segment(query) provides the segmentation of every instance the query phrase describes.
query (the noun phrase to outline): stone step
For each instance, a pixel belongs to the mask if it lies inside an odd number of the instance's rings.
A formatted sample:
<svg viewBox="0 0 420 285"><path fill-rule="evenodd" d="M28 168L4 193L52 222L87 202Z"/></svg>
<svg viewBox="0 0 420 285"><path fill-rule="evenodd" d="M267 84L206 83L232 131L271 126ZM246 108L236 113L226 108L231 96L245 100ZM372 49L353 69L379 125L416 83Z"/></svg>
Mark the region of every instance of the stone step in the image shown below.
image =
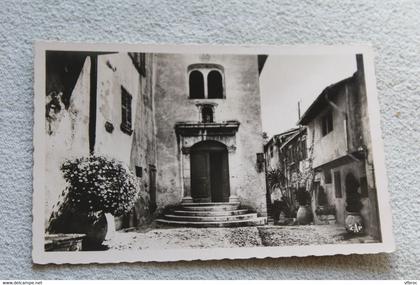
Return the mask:
<svg viewBox="0 0 420 285"><path fill-rule="evenodd" d="M265 225L267 221L266 217L259 217L251 219L247 220L233 221L207 222L187 221L177 221L165 219L157 219L156 221L159 223L171 226L182 227L198 227L202 228L211 227L235 227L256 226Z"/></svg>
<svg viewBox="0 0 420 285"><path fill-rule="evenodd" d="M226 216L186 216L174 215L168 214L164 216L165 219L170 220L180 221L207 222L217 222L230 221L234 221L249 220L257 218L257 214L256 213L253 213L249 214L240 215Z"/></svg>
<svg viewBox="0 0 420 285"><path fill-rule="evenodd" d="M201 211L214 212L227 211L238 210L240 206L240 204L238 203L231 203L233 204L219 205L204 206L190 205L185 205L181 204L179 208L187 211Z"/></svg>
<svg viewBox="0 0 420 285"><path fill-rule="evenodd" d="M238 206L241 204L238 202L199 202L195 203L194 202L190 203L181 203L181 206L227 206L231 205Z"/></svg>
<svg viewBox="0 0 420 285"><path fill-rule="evenodd" d="M235 210L215 211L200 211L180 210L175 210L174 209L173 214L183 216L225 216L242 215L248 213L248 209L237 209L239 210Z"/></svg>

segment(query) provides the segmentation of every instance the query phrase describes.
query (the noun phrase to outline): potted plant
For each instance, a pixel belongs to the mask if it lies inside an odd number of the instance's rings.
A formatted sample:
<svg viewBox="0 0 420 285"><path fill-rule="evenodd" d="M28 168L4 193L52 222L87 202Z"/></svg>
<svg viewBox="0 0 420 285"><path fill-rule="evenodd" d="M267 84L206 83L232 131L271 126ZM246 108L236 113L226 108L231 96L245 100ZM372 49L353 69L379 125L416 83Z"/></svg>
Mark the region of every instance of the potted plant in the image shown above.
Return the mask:
<svg viewBox="0 0 420 285"><path fill-rule="evenodd" d="M363 206L361 202L361 196L359 192L358 193L359 184L356 178L351 173L346 176L345 184L346 186L346 209L347 215L345 221L345 225L346 231L350 233L357 234L362 233L364 229L363 224L363 220L360 211Z"/></svg>
<svg viewBox="0 0 420 285"><path fill-rule="evenodd" d="M77 233L86 234L86 238L84 242L84 248L95 249L99 248L105 238L108 228L105 214L108 213L117 216L128 213L133 207L139 193L140 187L138 180L123 164L115 160L100 156L89 156L65 161L61 168L64 177L68 184L67 188L63 193L64 199L57 211L52 214L48 229L48 233Z"/></svg>
<svg viewBox="0 0 420 285"><path fill-rule="evenodd" d="M293 211L293 202L290 196L286 194L286 190L284 186L286 179L281 168L272 169L268 171L266 176L267 178L267 183L270 190L270 196L276 189L280 189L282 198L279 203L273 203L272 208L273 206L273 215L276 215L276 209L274 204L278 204L280 206L281 210L288 219L292 216L291 212ZM269 197L270 201L272 197ZM276 220L275 217L272 218ZM280 215L280 212L277 213Z"/></svg>
<svg viewBox="0 0 420 285"><path fill-rule="evenodd" d="M312 220L312 212L310 207L311 197L310 193L304 188L300 187L296 192L296 200L297 200L299 204L299 208L297 212L297 216L296 216L298 224L302 225L306 225L310 223Z"/></svg>

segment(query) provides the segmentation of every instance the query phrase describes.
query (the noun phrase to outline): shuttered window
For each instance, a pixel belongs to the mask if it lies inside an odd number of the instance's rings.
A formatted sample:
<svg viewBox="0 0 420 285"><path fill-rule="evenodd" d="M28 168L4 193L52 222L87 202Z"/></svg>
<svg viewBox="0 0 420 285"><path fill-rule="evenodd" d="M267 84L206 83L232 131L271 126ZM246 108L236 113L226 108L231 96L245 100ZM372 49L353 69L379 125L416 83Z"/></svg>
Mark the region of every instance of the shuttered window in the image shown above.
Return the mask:
<svg viewBox="0 0 420 285"><path fill-rule="evenodd" d="M122 115L121 130L125 133L131 135L132 131L132 97L125 88L121 86L121 107Z"/></svg>

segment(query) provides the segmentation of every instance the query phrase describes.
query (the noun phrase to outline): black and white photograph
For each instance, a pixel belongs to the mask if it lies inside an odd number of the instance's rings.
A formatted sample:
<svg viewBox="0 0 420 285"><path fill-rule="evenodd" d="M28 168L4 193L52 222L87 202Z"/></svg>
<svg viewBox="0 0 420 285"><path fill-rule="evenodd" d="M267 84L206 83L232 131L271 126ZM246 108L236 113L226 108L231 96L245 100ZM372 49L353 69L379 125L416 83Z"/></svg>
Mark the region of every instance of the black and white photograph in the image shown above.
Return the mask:
<svg viewBox="0 0 420 285"><path fill-rule="evenodd" d="M100 263L251 258L392 252L394 247L373 62L374 54L368 46L242 46L90 44L37 42L35 46L35 72L33 238L33 259L35 263Z"/></svg>

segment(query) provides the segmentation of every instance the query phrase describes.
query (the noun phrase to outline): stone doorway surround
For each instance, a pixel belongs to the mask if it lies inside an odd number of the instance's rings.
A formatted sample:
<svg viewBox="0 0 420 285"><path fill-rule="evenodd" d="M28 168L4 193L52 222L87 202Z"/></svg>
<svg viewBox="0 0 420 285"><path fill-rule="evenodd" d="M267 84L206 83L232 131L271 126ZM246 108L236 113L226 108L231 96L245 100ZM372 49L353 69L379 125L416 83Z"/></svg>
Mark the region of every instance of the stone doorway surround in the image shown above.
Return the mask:
<svg viewBox="0 0 420 285"><path fill-rule="evenodd" d="M237 180L241 176L236 172L239 167L235 167L239 162L236 153L236 134L241 124L237 120L224 121L226 122L214 123L188 122L177 122L175 125L175 130L177 138L178 150L178 157L181 181L182 192L183 194L182 203L193 203L194 201L191 195L191 178L190 157L191 147L197 143L205 141L216 141L226 145L228 151L230 191L229 202L239 202L236 189L238 184Z"/></svg>

